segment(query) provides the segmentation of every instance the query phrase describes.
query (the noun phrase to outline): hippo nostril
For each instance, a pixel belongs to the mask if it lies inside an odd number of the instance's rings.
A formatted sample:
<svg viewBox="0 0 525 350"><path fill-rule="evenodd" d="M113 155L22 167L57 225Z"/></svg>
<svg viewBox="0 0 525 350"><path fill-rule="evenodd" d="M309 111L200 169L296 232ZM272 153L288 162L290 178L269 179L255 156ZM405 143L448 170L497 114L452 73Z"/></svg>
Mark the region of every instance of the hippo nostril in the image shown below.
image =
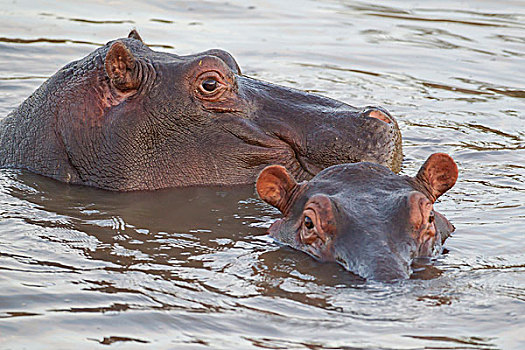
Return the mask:
<svg viewBox="0 0 525 350"><path fill-rule="evenodd" d="M389 115L386 111L379 109L375 107L366 107L362 113L363 116L369 117L381 120L382 121L389 124L393 122L392 121Z"/></svg>
<svg viewBox="0 0 525 350"><path fill-rule="evenodd" d="M429 214L429 218L428 221L429 223L433 223L434 221L435 216L433 211L432 210Z"/></svg>

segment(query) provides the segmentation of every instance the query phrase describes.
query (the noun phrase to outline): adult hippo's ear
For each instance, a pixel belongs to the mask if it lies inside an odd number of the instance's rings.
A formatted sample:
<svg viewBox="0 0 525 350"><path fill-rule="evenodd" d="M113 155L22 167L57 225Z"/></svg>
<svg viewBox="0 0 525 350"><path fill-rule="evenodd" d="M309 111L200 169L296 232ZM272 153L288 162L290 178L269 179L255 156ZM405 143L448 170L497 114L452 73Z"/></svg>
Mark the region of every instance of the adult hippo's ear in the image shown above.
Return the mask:
<svg viewBox="0 0 525 350"><path fill-rule="evenodd" d="M132 29L128 35L128 39L129 38L133 39L138 40L144 43L143 39L141 37L138 33L136 29Z"/></svg>
<svg viewBox="0 0 525 350"><path fill-rule="evenodd" d="M256 190L261 199L280 210L284 215L287 203L291 196L294 190L298 185L294 178L289 174L285 167L278 165L272 165L265 168L258 177L256 184Z"/></svg>
<svg viewBox="0 0 525 350"><path fill-rule="evenodd" d="M458 167L452 158L448 155L444 153L435 153L429 157L420 169L415 178L424 184L429 191L432 197L432 201L434 201L444 193L454 186L458 177Z"/></svg>
<svg viewBox="0 0 525 350"><path fill-rule="evenodd" d="M106 55L105 62L105 71L111 82L117 89L123 92L127 92L135 90L139 87L141 82L139 65L135 58L128 48L121 41L117 41L112 44Z"/></svg>

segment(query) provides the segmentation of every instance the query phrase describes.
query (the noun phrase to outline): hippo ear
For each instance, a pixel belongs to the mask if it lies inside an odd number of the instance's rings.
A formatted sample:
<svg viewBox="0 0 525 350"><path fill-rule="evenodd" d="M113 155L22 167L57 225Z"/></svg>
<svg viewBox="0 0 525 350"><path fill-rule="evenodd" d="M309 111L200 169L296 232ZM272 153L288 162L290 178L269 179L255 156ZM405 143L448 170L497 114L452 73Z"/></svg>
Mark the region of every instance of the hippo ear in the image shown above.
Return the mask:
<svg viewBox="0 0 525 350"><path fill-rule="evenodd" d="M283 214L285 209L286 204L297 184L294 179L283 166L277 165L272 165L265 168L258 177L256 184L257 191L261 199L280 210Z"/></svg>
<svg viewBox="0 0 525 350"><path fill-rule="evenodd" d="M113 85L118 89L125 92L137 89L141 82L139 76L138 64L132 53L129 50L121 41L115 41L108 51L105 60L105 70Z"/></svg>
<svg viewBox="0 0 525 350"><path fill-rule="evenodd" d="M454 186L455 183L458 177L458 169L456 164L452 158L448 155L443 153L435 153L430 156L423 165L416 176L416 179L424 183L428 190L429 189L434 201L440 196Z"/></svg>
<svg viewBox="0 0 525 350"><path fill-rule="evenodd" d="M141 37L138 33L136 29L132 29L127 37L133 39L138 40L144 43L144 42Z"/></svg>

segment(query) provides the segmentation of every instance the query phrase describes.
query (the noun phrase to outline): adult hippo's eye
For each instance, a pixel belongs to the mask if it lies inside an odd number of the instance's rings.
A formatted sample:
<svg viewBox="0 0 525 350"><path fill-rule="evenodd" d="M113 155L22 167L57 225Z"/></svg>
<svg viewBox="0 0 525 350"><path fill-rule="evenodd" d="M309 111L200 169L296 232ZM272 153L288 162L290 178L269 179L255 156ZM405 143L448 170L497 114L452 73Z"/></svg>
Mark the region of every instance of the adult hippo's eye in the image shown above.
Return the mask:
<svg viewBox="0 0 525 350"><path fill-rule="evenodd" d="M232 83L220 72L213 70L209 71L206 71L198 76L195 81L195 88L196 96L200 99L205 101L216 102L223 102L228 99L227 97L230 96L231 98L231 94L226 94L226 99L222 97L225 93L231 92ZM219 111L225 111L230 109L224 108Z"/></svg>
<svg viewBox="0 0 525 350"><path fill-rule="evenodd" d="M312 220L309 216L305 216L304 219L304 224L307 229L312 229L314 228L314 224Z"/></svg>
<svg viewBox="0 0 525 350"><path fill-rule="evenodd" d="M435 215L433 211L432 210L429 214L429 218L428 221L429 223L433 223L435 218Z"/></svg>
<svg viewBox="0 0 525 350"><path fill-rule="evenodd" d="M208 92L212 92L216 90L218 86L218 82L216 80L212 79L206 79L201 84L203 89Z"/></svg>

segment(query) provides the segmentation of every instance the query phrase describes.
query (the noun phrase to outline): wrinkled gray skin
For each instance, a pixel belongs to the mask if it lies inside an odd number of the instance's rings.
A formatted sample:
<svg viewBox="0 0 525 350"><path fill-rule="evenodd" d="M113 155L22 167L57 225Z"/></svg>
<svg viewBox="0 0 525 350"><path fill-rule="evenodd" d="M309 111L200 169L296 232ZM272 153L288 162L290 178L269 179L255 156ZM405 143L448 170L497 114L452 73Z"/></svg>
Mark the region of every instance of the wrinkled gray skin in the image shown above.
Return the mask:
<svg viewBox="0 0 525 350"><path fill-rule="evenodd" d="M432 257L441 251L443 243L455 229L445 217L433 210L433 203L438 197L453 186L458 176L457 166L447 154L438 154L431 155L416 177L398 176L383 166L367 162L352 164L336 165L322 171L310 181L297 184L293 178L281 166L271 166L264 169L257 181L257 190L261 198L279 209L285 216L271 225L269 231L270 235L281 242L309 254L318 260L338 262L348 270L366 279L387 280L404 279L410 277L412 260L421 257Z"/></svg>
<svg viewBox="0 0 525 350"><path fill-rule="evenodd" d="M68 64L48 80L15 110L0 122L0 167L20 168L70 183L121 191L144 190L193 185L227 185L253 183L258 173L268 164L282 164L299 180L307 179L329 166L345 162L372 161L398 171L402 156L400 134L396 122L384 109L369 107L359 109L332 99L256 80L243 75L233 57L225 51L216 50L185 56L153 51L144 44L136 32L132 30L130 37L110 42L79 61Z"/></svg>

